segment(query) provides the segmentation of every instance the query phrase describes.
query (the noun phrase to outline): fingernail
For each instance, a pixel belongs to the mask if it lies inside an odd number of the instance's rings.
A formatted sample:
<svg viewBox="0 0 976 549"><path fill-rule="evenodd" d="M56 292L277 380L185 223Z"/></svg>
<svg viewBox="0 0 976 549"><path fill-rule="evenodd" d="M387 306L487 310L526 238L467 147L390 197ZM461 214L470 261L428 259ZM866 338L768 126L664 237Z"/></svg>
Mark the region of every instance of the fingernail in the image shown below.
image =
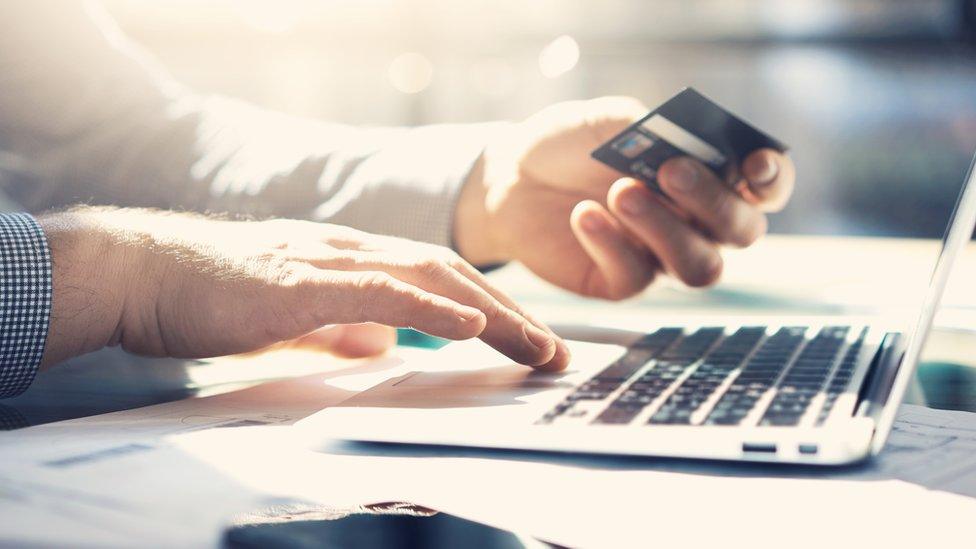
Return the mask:
<svg viewBox="0 0 976 549"><path fill-rule="evenodd" d="M674 169L670 172L672 176L667 181L669 187L680 192L691 192L696 186L699 179L698 167L694 162L687 158L682 158L674 161Z"/></svg>
<svg viewBox="0 0 976 549"><path fill-rule="evenodd" d="M547 333L536 327L527 323L523 325L523 331L528 341L540 350L547 349L549 346L554 344L553 338Z"/></svg>
<svg viewBox="0 0 976 549"><path fill-rule="evenodd" d="M455 311L458 317L464 322L468 322L472 321L476 319L482 315L481 311L477 309L469 307L459 307L455 309Z"/></svg>
<svg viewBox="0 0 976 549"><path fill-rule="evenodd" d="M778 167L776 163L767 158L764 157L761 161L753 176L753 183L757 185L768 185L774 181L778 172Z"/></svg>
<svg viewBox="0 0 976 549"><path fill-rule="evenodd" d="M585 230L591 232L600 232L606 230L608 226L606 220L601 215L591 212L582 216L580 223Z"/></svg>
<svg viewBox="0 0 976 549"><path fill-rule="evenodd" d="M640 216L648 212L649 206L648 202L649 198L645 196L643 192L637 189L632 189L622 194L620 207L627 214L634 216Z"/></svg>

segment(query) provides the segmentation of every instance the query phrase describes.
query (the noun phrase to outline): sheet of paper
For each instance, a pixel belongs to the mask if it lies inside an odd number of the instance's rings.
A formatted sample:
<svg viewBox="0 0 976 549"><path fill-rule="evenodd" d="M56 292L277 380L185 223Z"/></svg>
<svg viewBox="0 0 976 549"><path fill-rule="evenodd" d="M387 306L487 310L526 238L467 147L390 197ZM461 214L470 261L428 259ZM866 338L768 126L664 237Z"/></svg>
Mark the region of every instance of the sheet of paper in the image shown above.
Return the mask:
<svg viewBox="0 0 976 549"><path fill-rule="evenodd" d="M431 351L407 350L394 357L355 364L345 368L265 384L234 392L0 433L0 546L70 544L100 547L161 546L216 546L224 526L237 514L275 504L275 490L256 490L220 472L224 464L244 458L233 453L212 453L203 461L171 444L167 437L209 430L251 426L283 426L296 421L396 374L406 356L421 356Z"/></svg>
<svg viewBox="0 0 976 549"><path fill-rule="evenodd" d="M976 516L976 497L971 474L976 465L976 452L970 451L976 422L975 414L937 411L911 406L905 408L890 449L873 463L841 469L777 467L666 460L561 456L513 452L342 444L309 447L289 428L255 428L201 432L175 437L173 443L203 461L230 449L250 457L226 465L221 471L258 491L282 490L277 495L327 503L333 498L371 497L411 502L568 546L594 547L629 546L652 541L663 546L725 546L729 539L748 540L751 546L821 547L842 541L850 546L972 546L971 517ZM923 463L937 463L952 455L950 466L925 467ZM247 450L263 438L262 453Z"/></svg>
<svg viewBox="0 0 976 549"><path fill-rule="evenodd" d="M194 546L217 544L223 527L240 514L284 501L310 501L334 509L386 501L406 501L571 546L629 545L653 541L663 545L724 545L730 539L748 539L753 546L821 546L843 539L852 544L909 543L921 546L972 546L970 522L976 511L976 415L905 406L885 454L867 465L837 470L714 464L688 461L560 456L528 453L346 444L312 445L291 423L404 370L400 360L390 359L352 369L277 382L238 392L0 434L0 475L10 480L0 502L0 542L16 545L23 542L52 543L91 538L97 546L151 545ZM37 530L51 514L58 514L57 529Z"/></svg>

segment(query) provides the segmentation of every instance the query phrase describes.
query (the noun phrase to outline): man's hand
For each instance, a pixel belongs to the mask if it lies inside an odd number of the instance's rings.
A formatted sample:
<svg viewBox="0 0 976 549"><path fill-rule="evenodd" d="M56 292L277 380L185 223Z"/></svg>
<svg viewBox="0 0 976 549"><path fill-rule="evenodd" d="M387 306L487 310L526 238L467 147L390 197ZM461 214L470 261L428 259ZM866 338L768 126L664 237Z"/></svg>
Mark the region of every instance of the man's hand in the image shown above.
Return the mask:
<svg viewBox="0 0 976 549"><path fill-rule="evenodd" d="M688 157L669 160L659 171L659 183L674 203L661 199L640 182L620 174L590 157L591 152L649 110L635 99L605 98L556 104L515 125L491 142L462 192L456 215L455 238L461 255L476 265L517 259L541 277L561 287L588 296L615 299L627 298L643 290L659 272L669 273L693 287L715 283L723 268L719 245L747 246L766 232L765 212L781 209L791 194L795 171L789 158L773 150L757 150L741 166L745 179L732 190L703 165Z"/></svg>
<svg viewBox="0 0 976 549"><path fill-rule="evenodd" d="M40 221L49 241L54 265L54 291L52 317L43 366L108 345L120 345L128 351L154 356L201 357L243 353L299 338L334 349L344 345L349 354L368 354L371 349L359 347L363 331L372 331L388 346L389 330L366 327L319 331L324 326L373 322L387 326L410 327L452 340L478 337L519 363L551 370L565 368L569 356L565 344L522 310L454 252L431 245L373 235L340 226L289 220L238 222L140 210L79 210L43 217Z"/></svg>

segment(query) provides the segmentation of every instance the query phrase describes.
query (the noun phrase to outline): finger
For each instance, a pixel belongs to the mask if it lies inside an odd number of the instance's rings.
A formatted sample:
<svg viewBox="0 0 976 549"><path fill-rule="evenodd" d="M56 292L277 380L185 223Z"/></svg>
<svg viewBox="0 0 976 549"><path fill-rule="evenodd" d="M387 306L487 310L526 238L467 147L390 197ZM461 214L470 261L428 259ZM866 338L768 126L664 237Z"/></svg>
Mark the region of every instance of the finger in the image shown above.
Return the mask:
<svg viewBox="0 0 976 549"><path fill-rule="evenodd" d="M795 182L795 168L792 161L788 156L771 149L761 149L749 155L743 163L742 170L747 183L748 197L767 211L777 211L783 208L792 194Z"/></svg>
<svg viewBox="0 0 976 549"><path fill-rule="evenodd" d="M546 362L533 366L537 369L545 371L560 371L567 367L571 358L571 354L565 342L544 323L537 319L514 301L511 297L506 294L489 281L486 276L462 259L458 258L453 264L456 270L490 294L506 307L514 311L530 322L537 328L548 334L556 342L556 350L552 357Z"/></svg>
<svg viewBox="0 0 976 549"><path fill-rule="evenodd" d="M484 330L486 322L485 315L477 309L467 306L399 280L384 272L319 271L319 274L296 286L299 306L309 309L319 325L371 322L397 327L409 327L435 336L458 340L476 337Z"/></svg>
<svg viewBox="0 0 976 549"><path fill-rule="evenodd" d="M510 308L501 303L481 287L459 272L451 265L439 259L427 259L420 261L403 260L393 256L375 253L359 253L353 252L342 258L309 261L315 266L332 269L376 271L384 272L399 280L433 294L439 295L482 312L486 319L486 325L479 337L488 344L514 360L523 364L534 366L547 363L555 355L557 344L553 337Z"/></svg>
<svg viewBox="0 0 976 549"><path fill-rule="evenodd" d="M658 173L658 180L662 189L680 208L689 214L706 230L709 236L719 242L743 247L751 244L764 234L767 226L765 217L761 211L720 180L714 173L698 161L689 157L680 157L669 160L662 165Z"/></svg>
<svg viewBox="0 0 976 549"><path fill-rule="evenodd" d="M721 273L722 260L714 244L688 225L667 207L640 182L630 178L623 178L612 185L608 198L611 212L642 242L647 246L669 271L689 286L705 286L714 283Z"/></svg>
<svg viewBox="0 0 976 549"><path fill-rule="evenodd" d="M571 227L578 240L593 262L593 270L586 289L589 295L610 299L623 299L634 295L648 286L652 281L659 266L647 251L636 247L634 242L628 237L620 223L600 204L594 201L582 201L573 209L571 216Z"/></svg>
<svg viewBox="0 0 976 549"><path fill-rule="evenodd" d="M396 345L397 338L395 329L390 327L372 323L346 325L331 325L312 332L294 341L292 346L297 348L325 352L338 356L348 358L356 358L376 356L384 353Z"/></svg>

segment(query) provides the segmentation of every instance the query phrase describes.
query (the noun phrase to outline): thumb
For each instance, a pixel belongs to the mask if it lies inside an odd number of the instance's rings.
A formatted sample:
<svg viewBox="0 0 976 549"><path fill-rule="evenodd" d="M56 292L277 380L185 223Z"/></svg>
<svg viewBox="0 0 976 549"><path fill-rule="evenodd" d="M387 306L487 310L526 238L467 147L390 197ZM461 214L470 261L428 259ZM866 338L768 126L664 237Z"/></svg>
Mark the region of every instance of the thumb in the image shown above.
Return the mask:
<svg viewBox="0 0 976 549"><path fill-rule="evenodd" d="M397 344L396 329L387 326L371 323L362 324L328 325L292 341L289 347L316 351L327 352L341 357L356 358L375 356L383 353Z"/></svg>

